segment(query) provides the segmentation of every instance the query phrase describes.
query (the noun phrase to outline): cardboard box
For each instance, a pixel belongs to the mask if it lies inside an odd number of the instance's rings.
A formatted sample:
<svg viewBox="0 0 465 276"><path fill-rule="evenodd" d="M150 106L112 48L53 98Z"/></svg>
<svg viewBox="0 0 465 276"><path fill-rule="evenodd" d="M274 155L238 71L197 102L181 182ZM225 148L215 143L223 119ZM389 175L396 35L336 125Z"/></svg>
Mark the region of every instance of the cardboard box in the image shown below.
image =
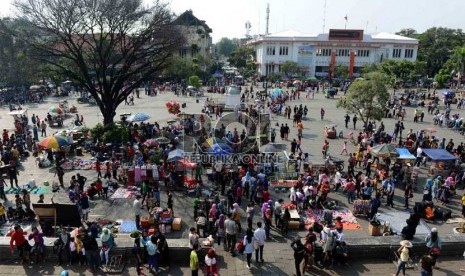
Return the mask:
<svg viewBox="0 0 465 276"><path fill-rule="evenodd" d="M383 226L373 226L370 222L368 230L368 234L372 236L380 236L381 234L381 227Z"/></svg>
<svg viewBox="0 0 465 276"><path fill-rule="evenodd" d="M182 222L181 218L174 218L172 224L171 230L174 231L180 231L182 227Z"/></svg>
<svg viewBox="0 0 465 276"><path fill-rule="evenodd" d="M289 229L296 230L298 230L300 227L300 222L298 221L290 221L289 224Z"/></svg>

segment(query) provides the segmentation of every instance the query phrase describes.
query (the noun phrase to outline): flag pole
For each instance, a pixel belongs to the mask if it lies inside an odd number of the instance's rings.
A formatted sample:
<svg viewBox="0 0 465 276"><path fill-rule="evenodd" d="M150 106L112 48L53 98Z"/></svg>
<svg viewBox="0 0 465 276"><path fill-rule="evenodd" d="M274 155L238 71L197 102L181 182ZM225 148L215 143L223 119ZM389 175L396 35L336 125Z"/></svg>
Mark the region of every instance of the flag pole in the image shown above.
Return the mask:
<svg viewBox="0 0 465 276"><path fill-rule="evenodd" d="M345 29L347 29L347 24L348 18L347 13L345 17L344 16L345 22Z"/></svg>

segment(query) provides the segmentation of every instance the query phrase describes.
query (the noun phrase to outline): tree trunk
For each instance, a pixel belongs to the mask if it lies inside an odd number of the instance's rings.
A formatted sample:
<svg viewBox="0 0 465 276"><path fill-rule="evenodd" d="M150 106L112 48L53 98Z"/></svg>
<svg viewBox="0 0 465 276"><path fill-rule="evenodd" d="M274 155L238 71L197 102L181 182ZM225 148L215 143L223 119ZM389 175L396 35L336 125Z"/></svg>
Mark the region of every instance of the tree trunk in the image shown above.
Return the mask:
<svg viewBox="0 0 465 276"><path fill-rule="evenodd" d="M111 103L107 104L104 103L102 107L100 107L103 117L103 125L106 126L114 123L114 117L116 114L115 109Z"/></svg>

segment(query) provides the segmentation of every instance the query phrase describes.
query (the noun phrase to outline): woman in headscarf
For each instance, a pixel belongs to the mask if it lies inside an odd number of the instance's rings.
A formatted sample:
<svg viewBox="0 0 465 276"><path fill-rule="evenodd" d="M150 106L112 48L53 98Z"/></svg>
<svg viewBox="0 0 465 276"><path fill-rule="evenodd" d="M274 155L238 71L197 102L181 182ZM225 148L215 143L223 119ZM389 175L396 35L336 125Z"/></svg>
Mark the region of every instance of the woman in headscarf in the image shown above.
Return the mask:
<svg viewBox="0 0 465 276"><path fill-rule="evenodd" d="M423 193L423 201L432 201L432 195L433 181L429 178L428 178L425 185Z"/></svg>
<svg viewBox="0 0 465 276"><path fill-rule="evenodd" d="M100 254L101 262L106 264L107 265L108 265L109 259L109 255L110 251L114 245L114 238L113 236L108 228L104 228L102 231L101 239L102 245L102 249L101 247Z"/></svg>
<svg viewBox="0 0 465 276"><path fill-rule="evenodd" d="M440 186L441 188L442 178L441 176L437 176L432 182L431 189L431 194L433 199L437 199L438 197L438 190Z"/></svg>
<svg viewBox="0 0 465 276"><path fill-rule="evenodd" d="M209 211L208 216L208 227L210 231L212 230L215 222L218 216L217 217L218 212L217 209L217 205L213 203Z"/></svg>
<svg viewBox="0 0 465 276"><path fill-rule="evenodd" d="M265 214L266 210L269 206L267 202L265 204L264 202L261 208L261 215L263 219L265 217Z"/></svg>
<svg viewBox="0 0 465 276"><path fill-rule="evenodd" d="M211 276L218 275L218 266L215 251L213 248L210 248L205 258L205 263L206 267L205 268L206 271L205 275L207 276Z"/></svg>
<svg viewBox="0 0 465 276"><path fill-rule="evenodd" d="M215 225L217 240L218 245L221 245L221 241L224 240L225 234L225 218L224 214L221 214L217 220L216 219Z"/></svg>
<svg viewBox="0 0 465 276"><path fill-rule="evenodd" d="M234 203L233 206L233 210L232 212L233 216L232 216L234 221L235 221L238 228L238 231L240 234L241 230L241 211L240 206L236 203Z"/></svg>

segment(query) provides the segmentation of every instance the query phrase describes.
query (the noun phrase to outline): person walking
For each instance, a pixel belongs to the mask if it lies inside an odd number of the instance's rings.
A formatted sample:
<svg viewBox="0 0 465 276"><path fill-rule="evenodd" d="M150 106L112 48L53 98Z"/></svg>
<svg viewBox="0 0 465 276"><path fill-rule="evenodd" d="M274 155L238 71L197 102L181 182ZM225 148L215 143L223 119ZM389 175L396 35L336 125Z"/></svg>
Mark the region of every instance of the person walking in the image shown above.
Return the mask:
<svg viewBox="0 0 465 276"><path fill-rule="evenodd" d="M257 222L257 227L258 227L254 232L254 239L258 246L255 247L255 259L257 263L260 262L264 262L263 255L263 253L266 237L267 239L266 232L262 227L262 222Z"/></svg>
<svg viewBox="0 0 465 276"><path fill-rule="evenodd" d="M227 243L227 248L230 253L234 256L235 256L234 249L236 242L236 235L238 231L238 227L236 223L232 218L232 214L230 213L229 213L225 222L226 237Z"/></svg>
<svg viewBox="0 0 465 276"><path fill-rule="evenodd" d="M356 124L358 119L355 113L352 120L353 122L353 126L355 130L356 128Z"/></svg>
<svg viewBox="0 0 465 276"><path fill-rule="evenodd" d="M409 199L413 197L413 190L412 186L410 182L408 182L405 184L404 193L404 197L405 203L404 207L406 210L409 209Z"/></svg>
<svg viewBox="0 0 465 276"><path fill-rule="evenodd" d="M345 127L348 128L348 124L350 120L350 116L346 113L345 118L344 116L345 123Z"/></svg>
<svg viewBox="0 0 465 276"><path fill-rule="evenodd" d="M141 212L142 206L140 201L141 197L140 195L136 195L136 198L133 203L133 210L135 217L135 221L136 227L139 231L140 229L140 215L143 213Z"/></svg>
<svg viewBox="0 0 465 276"><path fill-rule="evenodd" d="M199 249L199 244L194 244L190 256L190 263L191 275L194 276L198 276L199 266L199 261L198 257L197 252Z"/></svg>
<svg viewBox="0 0 465 276"><path fill-rule="evenodd" d="M46 137L46 133L47 123L46 125L45 121L42 121L40 125L41 131L41 137Z"/></svg>
<svg viewBox="0 0 465 276"><path fill-rule="evenodd" d="M302 243L300 239L301 238L298 238L291 243L291 247L294 251L294 259L296 272L296 276L301 276L301 269L300 267L303 260L307 251L307 249Z"/></svg>
<svg viewBox="0 0 465 276"><path fill-rule="evenodd" d="M246 235L243 240L244 251L246 255L247 262L247 266L245 266L249 269L251 269L251 261L252 255L254 248L254 235L251 229L249 227L246 232Z"/></svg>
<svg viewBox="0 0 465 276"><path fill-rule="evenodd" d="M370 220L373 220L376 215L378 211L378 209L381 205L381 203L380 199L381 195L380 193L376 193L375 199L374 197L370 202L371 207L370 216Z"/></svg>
<svg viewBox="0 0 465 276"><path fill-rule="evenodd" d="M19 256L21 259L21 263L26 263L29 259L29 254L31 247L27 240L26 241L25 235L23 230L19 224L14 225L14 230L10 237L10 252L13 253L14 248L16 245L16 248L19 252Z"/></svg>
<svg viewBox="0 0 465 276"><path fill-rule="evenodd" d="M65 188L64 186L64 182L63 178L64 174L64 169L60 166L62 165L57 164L56 167L55 176L57 176L61 187L64 188Z"/></svg>
<svg viewBox="0 0 465 276"><path fill-rule="evenodd" d="M427 235L425 239L426 245L428 249L427 253L433 257L433 265L435 265L437 260L437 256L439 256L440 251L442 247L441 239L439 237L437 228L432 228L430 234Z"/></svg>
<svg viewBox="0 0 465 276"><path fill-rule="evenodd" d="M64 252L65 255L69 264L71 261L71 256L70 245L71 239L70 234L65 230L67 229L63 227L59 236L58 235L57 244L57 248L56 253L58 261L58 265L60 266L63 264L63 260L62 256Z"/></svg>
<svg viewBox="0 0 465 276"><path fill-rule="evenodd" d="M342 150L341 151L340 155L343 155L345 152L345 155L348 155L349 154L347 148L347 141L344 141Z"/></svg>
<svg viewBox="0 0 465 276"><path fill-rule="evenodd" d="M320 111L321 120L324 120L325 112L325 111L322 107Z"/></svg>
<svg viewBox="0 0 465 276"><path fill-rule="evenodd" d="M398 261L396 274L393 274L393 276L398 276L401 270L402 270L404 276L405 276L406 263L407 263L410 257L410 250L413 246L411 242L407 240L402 240L404 241L400 242L401 247L398 249L399 259Z"/></svg>
<svg viewBox="0 0 465 276"><path fill-rule="evenodd" d="M148 255L148 260L149 270L153 270L156 275L158 272L158 257L157 238L155 235L151 235L150 239L146 244L146 248Z"/></svg>
<svg viewBox="0 0 465 276"><path fill-rule="evenodd" d="M18 188L19 190L18 180L17 176L19 175L19 170L18 172L16 164L14 161L10 161L10 165L8 168L8 173L10 181L10 187L13 188L13 181L15 184L17 189Z"/></svg>

